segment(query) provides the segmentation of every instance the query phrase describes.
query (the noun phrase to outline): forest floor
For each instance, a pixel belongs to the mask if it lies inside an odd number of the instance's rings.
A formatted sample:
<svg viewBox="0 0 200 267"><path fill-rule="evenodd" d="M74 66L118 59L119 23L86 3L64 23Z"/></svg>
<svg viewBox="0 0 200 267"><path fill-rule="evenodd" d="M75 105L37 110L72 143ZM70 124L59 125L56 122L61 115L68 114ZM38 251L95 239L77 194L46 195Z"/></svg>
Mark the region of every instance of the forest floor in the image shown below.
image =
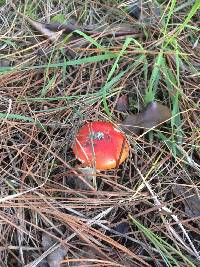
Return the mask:
<svg viewBox="0 0 200 267"><path fill-rule="evenodd" d="M0 201L0 267L33 267L100 266L118 267L152 266L161 267L170 266L191 267L200 266L200 119L199 113L200 91L200 1L188 0L154 1L90 0L78 1L52 0L42 1L18 0L14 1L0 0ZM76 159L72 149L77 131L85 122L98 120L109 121L118 126L130 114L138 114L150 102L161 104L170 111L170 118L156 127L135 132L126 132L129 148L129 156L124 162L113 169L103 171L86 168ZM162 116L162 109L152 116L151 109L147 115L147 121L157 120L153 116Z"/></svg>

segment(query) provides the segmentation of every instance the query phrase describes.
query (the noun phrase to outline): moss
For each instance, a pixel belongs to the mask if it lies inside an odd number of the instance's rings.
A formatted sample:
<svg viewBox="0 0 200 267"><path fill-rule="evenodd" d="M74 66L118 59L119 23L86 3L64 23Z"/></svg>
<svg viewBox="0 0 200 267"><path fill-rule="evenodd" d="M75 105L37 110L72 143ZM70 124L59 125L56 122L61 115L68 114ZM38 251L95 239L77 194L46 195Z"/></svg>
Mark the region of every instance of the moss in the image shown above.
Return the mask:
<svg viewBox="0 0 200 267"><path fill-rule="evenodd" d="M4 5L6 2L6 0L0 0L0 7Z"/></svg>

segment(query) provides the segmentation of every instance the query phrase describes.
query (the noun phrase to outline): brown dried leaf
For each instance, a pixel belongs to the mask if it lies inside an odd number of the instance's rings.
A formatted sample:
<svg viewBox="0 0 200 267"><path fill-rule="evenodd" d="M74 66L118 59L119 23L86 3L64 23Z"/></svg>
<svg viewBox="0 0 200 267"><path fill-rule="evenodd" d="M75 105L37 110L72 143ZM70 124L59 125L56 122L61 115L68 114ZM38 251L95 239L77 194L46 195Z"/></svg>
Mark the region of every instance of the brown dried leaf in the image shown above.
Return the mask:
<svg viewBox="0 0 200 267"><path fill-rule="evenodd" d="M104 31L105 31L104 27L103 27L97 31L94 31L94 27L93 25L89 26L81 26L75 23L69 23L65 24L57 23L48 23L50 24L45 23L41 23L30 18L25 15L17 10L16 7L12 1L10 4L17 14L19 15L25 20L35 29L51 41L55 41L59 38L62 33L67 33L65 34L71 33L76 30L78 30L90 35L100 34ZM109 31L104 33L104 36L111 36L115 35L115 37L119 36L134 35L141 35L141 33L137 30L133 29L133 28L126 25L125 27L119 26L120 27L115 26L114 28L110 28Z"/></svg>
<svg viewBox="0 0 200 267"><path fill-rule="evenodd" d="M124 112L128 110L129 109L129 105L128 96L126 95L121 95L123 96L119 97L115 107L116 112L117 111Z"/></svg>
<svg viewBox="0 0 200 267"><path fill-rule="evenodd" d="M25 16L21 13L18 14L22 15L25 20L29 22L29 24L44 36L50 40L51 41L56 41L60 35L60 32L54 32L47 28L46 25L46 24L38 22L38 21L33 20L30 18L26 16Z"/></svg>
<svg viewBox="0 0 200 267"><path fill-rule="evenodd" d="M144 110L137 114L129 114L121 124L122 128L127 132L131 132L137 134L143 129L143 130L147 130L153 127L158 126L162 123L170 119L171 115L171 112L169 108L157 102L151 102L146 106Z"/></svg>
<svg viewBox="0 0 200 267"><path fill-rule="evenodd" d="M32 19L28 17L24 14L20 12L17 10L15 4L11 2L10 4L17 14L19 15L25 20L35 29L51 41L56 41L60 35L61 32L54 32L47 28L46 25L47 24L41 23Z"/></svg>

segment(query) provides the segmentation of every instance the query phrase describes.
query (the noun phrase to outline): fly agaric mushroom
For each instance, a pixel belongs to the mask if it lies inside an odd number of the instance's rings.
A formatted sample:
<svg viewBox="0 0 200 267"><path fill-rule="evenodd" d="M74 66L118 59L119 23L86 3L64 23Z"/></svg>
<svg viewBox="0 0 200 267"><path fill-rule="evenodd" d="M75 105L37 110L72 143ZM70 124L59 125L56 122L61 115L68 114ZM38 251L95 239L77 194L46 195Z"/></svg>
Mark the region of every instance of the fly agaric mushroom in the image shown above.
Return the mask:
<svg viewBox="0 0 200 267"><path fill-rule="evenodd" d="M116 128L114 124L104 121L95 121L93 122L89 122L82 126L78 132L76 136L74 145L72 147L73 151L76 156L85 166L94 167L98 170L106 170L110 169L115 168L125 160L128 156L129 152L129 148L128 143L124 134Z"/></svg>

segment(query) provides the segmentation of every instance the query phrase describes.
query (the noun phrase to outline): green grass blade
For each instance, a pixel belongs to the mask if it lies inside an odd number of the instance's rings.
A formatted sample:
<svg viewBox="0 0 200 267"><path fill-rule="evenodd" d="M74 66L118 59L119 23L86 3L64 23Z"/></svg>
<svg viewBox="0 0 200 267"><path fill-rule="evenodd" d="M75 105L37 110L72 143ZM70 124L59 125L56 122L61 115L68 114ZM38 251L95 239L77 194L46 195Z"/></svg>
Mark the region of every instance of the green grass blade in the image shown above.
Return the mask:
<svg viewBox="0 0 200 267"><path fill-rule="evenodd" d="M120 80L129 69L130 68L126 69L128 70L122 71L116 76L104 85L102 89L101 90L103 95L102 96L103 103L105 111L108 116L111 116L111 113L108 106L107 101L106 99L108 90L111 90L109 89L113 87L112 86Z"/></svg>
<svg viewBox="0 0 200 267"><path fill-rule="evenodd" d="M74 60L65 61L61 63L57 63L45 65L35 66L22 68L22 70L27 70L40 69L49 67L50 68L62 68L62 67L78 65L92 63L98 62L115 58L118 56L116 54L108 53L105 54L88 57L83 58Z"/></svg>
<svg viewBox="0 0 200 267"><path fill-rule="evenodd" d="M53 86L54 83L55 85L56 79L56 75L55 73L51 79L50 78L47 84L43 86L42 90L41 91L41 97L44 97L52 86Z"/></svg>
<svg viewBox="0 0 200 267"><path fill-rule="evenodd" d="M190 266L192 267L196 267L185 255L176 249L171 245L169 244L162 238L155 234L149 229L144 226L130 215L129 216L129 217L133 223L134 224L138 227L139 230L145 234L154 245L158 246L163 253L164 253L167 258L168 261L172 260L171 261L176 265L171 265L174 266L181 267L177 261L172 255L173 254L175 254L182 258L183 260L189 264L188 267Z"/></svg>
<svg viewBox="0 0 200 267"><path fill-rule="evenodd" d="M76 33L83 37L90 43L97 47L97 48L106 52L107 50L106 48L102 46L95 40L90 36L86 34L79 30L75 30L74 33ZM108 53L110 53L109 51Z"/></svg>
<svg viewBox="0 0 200 267"><path fill-rule="evenodd" d="M36 121L30 117L29 117L22 115L16 114L12 114L0 113L0 119L5 119L14 120L18 120L28 122L36 123Z"/></svg>
<svg viewBox="0 0 200 267"><path fill-rule="evenodd" d="M183 23L182 23L178 26L176 31L175 32L172 36L168 38L167 42L166 42L164 47L166 48L170 43L174 42L174 40L177 36L181 34L181 33L188 25L188 24L192 18L197 12L200 7L200 1L198 0L196 0L190 11L186 17Z"/></svg>
<svg viewBox="0 0 200 267"><path fill-rule="evenodd" d="M184 31L184 29L193 16L195 15L200 7L200 1L198 0L196 0L189 13L185 19L185 20L178 28L177 34L180 34L183 29Z"/></svg>
<svg viewBox="0 0 200 267"><path fill-rule="evenodd" d="M102 98L105 111L109 117L110 115L111 117L111 113L107 104L106 98L107 94L107 92L115 83L119 81L121 77L123 77L125 73L129 71L131 69L133 70L135 68L139 65L146 59L145 55L140 55L142 56L138 56L132 65L129 66L125 71L121 71L118 75L111 80L105 84L101 90L102 93L103 91L103 96Z"/></svg>
<svg viewBox="0 0 200 267"><path fill-rule="evenodd" d="M123 55L125 52L127 48L132 40L132 38L128 37L125 41L120 52L119 52L115 62L112 67L109 73L107 79L107 83L113 75L115 71L117 68L119 60Z"/></svg>
<svg viewBox="0 0 200 267"><path fill-rule="evenodd" d="M167 33L167 31L168 25L170 20L173 15L175 6L176 4L176 0L172 0L171 3L169 11L167 18L167 20L165 24L164 35L165 37Z"/></svg>
<svg viewBox="0 0 200 267"><path fill-rule="evenodd" d="M155 61L154 67L150 78L149 85L147 89L144 97L145 101L146 104L154 100L155 99L155 95L157 90L158 84L160 77L160 68L163 63L164 58L163 55L163 51L161 50Z"/></svg>
<svg viewBox="0 0 200 267"><path fill-rule="evenodd" d="M31 118L32 117L23 116L25 115L14 114L0 113L0 119L4 120L5 119L17 121L28 122L32 123L45 130L46 128L46 126L42 125L42 124L39 120Z"/></svg>
<svg viewBox="0 0 200 267"><path fill-rule="evenodd" d="M66 61L59 63L52 63L34 66L26 67L21 66L19 67L0 67L0 73L4 73L18 71L23 71L39 69L52 68L65 68L68 66L72 66L85 64L99 62L112 59L115 58L117 58L117 54L109 53L105 53L107 54L98 55L84 58L73 60Z"/></svg>

